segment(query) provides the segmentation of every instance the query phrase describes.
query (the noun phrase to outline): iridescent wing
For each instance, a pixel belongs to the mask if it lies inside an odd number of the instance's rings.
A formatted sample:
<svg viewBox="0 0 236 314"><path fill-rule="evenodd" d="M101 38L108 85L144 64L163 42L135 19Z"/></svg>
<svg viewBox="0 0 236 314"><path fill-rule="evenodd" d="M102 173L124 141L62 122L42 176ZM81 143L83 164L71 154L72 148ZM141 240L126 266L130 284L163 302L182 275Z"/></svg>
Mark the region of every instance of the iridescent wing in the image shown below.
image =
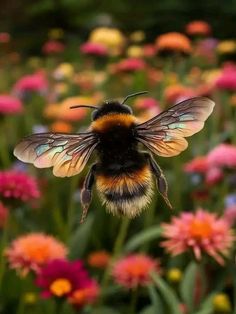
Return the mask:
<svg viewBox="0 0 236 314"><path fill-rule="evenodd" d="M67 177L75 175L81 172L86 164L97 144L96 136L91 132L86 133L71 134L51 133L46 133L34 134L24 138L16 147L14 150L14 155L21 161L34 164L38 168L44 168L53 167L53 175L60 177Z"/></svg>
<svg viewBox="0 0 236 314"><path fill-rule="evenodd" d="M140 142L155 154L165 157L169 157L177 155L187 148L188 144L185 138L190 136L198 132L203 128L205 120L209 117L213 110L215 103L211 100L205 97L197 97L183 101L145 122L136 126L136 139Z"/></svg>

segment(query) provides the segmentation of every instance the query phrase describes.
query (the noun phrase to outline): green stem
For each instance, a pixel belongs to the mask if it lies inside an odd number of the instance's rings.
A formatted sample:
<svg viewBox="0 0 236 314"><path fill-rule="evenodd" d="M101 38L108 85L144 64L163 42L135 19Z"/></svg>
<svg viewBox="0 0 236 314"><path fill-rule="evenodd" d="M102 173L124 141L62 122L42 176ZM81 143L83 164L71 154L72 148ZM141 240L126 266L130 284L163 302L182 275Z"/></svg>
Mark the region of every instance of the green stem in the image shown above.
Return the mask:
<svg viewBox="0 0 236 314"><path fill-rule="evenodd" d="M101 285L103 294L107 287L109 282L109 278L113 265L113 263L120 254L125 240L130 222L130 219L123 217L122 220L118 234L116 239L112 256L111 261L104 274Z"/></svg>
<svg viewBox="0 0 236 314"><path fill-rule="evenodd" d="M132 288L131 299L129 311L129 314L134 314L138 313L136 311L138 296L138 289L137 287L133 289Z"/></svg>
<svg viewBox="0 0 236 314"><path fill-rule="evenodd" d="M1 133L0 140L0 156L2 167L3 168L7 169L10 165L9 148L7 140L7 136L5 126L6 126L6 122L4 118L2 118L0 122L0 129Z"/></svg>

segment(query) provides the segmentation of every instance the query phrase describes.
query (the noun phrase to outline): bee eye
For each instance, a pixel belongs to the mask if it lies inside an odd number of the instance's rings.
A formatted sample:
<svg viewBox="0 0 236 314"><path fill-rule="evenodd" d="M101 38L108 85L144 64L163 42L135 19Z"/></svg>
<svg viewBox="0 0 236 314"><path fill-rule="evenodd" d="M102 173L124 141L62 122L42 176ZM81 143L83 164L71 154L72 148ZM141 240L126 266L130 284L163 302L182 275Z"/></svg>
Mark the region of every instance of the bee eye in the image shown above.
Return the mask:
<svg viewBox="0 0 236 314"><path fill-rule="evenodd" d="M94 121L95 120L98 113L98 109L96 109L92 112L91 117L91 119Z"/></svg>

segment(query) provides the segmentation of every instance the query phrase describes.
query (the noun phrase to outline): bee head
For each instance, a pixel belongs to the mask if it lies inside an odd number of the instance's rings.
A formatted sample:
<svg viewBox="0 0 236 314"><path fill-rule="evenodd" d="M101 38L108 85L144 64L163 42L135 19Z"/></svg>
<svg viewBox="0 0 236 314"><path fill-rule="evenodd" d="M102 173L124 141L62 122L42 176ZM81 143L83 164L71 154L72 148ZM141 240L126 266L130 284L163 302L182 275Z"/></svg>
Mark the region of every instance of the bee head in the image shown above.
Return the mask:
<svg viewBox="0 0 236 314"><path fill-rule="evenodd" d="M132 114L132 110L129 106L122 104L117 101L105 101L99 108L94 110L92 113L92 120L94 121L103 116L109 114L115 113Z"/></svg>

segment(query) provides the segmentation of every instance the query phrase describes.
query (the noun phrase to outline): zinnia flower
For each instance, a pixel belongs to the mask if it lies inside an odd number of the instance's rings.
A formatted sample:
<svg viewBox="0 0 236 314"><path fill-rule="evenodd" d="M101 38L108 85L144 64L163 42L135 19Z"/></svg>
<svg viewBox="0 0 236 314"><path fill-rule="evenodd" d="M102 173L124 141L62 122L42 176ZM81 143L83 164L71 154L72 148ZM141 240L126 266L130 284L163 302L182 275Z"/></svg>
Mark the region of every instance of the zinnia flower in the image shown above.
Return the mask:
<svg viewBox="0 0 236 314"><path fill-rule="evenodd" d="M225 209L224 213L224 217L230 226L234 225L236 222L236 204L234 204L230 206Z"/></svg>
<svg viewBox="0 0 236 314"><path fill-rule="evenodd" d="M189 250L193 252L197 260L201 260L203 252L214 258L219 264L223 265L224 261L223 257L227 257L229 255L234 239L233 231L230 229L228 224L224 218L218 218L214 213L209 213L199 208L196 213L183 212L179 217L174 217L169 224L166 223L162 224L163 228L163 236L168 239L161 244L170 254L177 255Z"/></svg>
<svg viewBox="0 0 236 314"><path fill-rule="evenodd" d="M0 171L0 196L1 196L6 199L15 199L20 200L24 202L30 201L36 199L40 197L40 193L39 188L37 182L34 178L23 172L11 170L7 170L5 171Z"/></svg>
<svg viewBox="0 0 236 314"><path fill-rule="evenodd" d="M180 101L186 99L194 97L196 95L192 88L183 86L178 84L174 84L176 85L171 85L167 87L166 88L164 91L164 97L167 103L171 104L175 104Z"/></svg>
<svg viewBox="0 0 236 314"><path fill-rule="evenodd" d="M236 66L231 64L225 65L220 75L216 80L215 83L215 87L221 90L225 90L234 91L236 90Z"/></svg>
<svg viewBox="0 0 236 314"><path fill-rule="evenodd" d="M2 228L5 224L7 220L8 216L8 208L5 207L2 203L1 201L0 203L0 228Z"/></svg>
<svg viewBox="0 0 236 314"><path fill-rule="evenodd" d="M37 73L23 76L15 83L14 89L16 92L21 94L27 92L37 92L42 93L46 91L48 87L48 83L46 78L44 74L40 72Z"/></svg>
<svg viewBox="0 0 236 314"><path fill-rule="evenodd" d="M116 70L119 72L134 72L139 71L145 69L146 65L146 64L142 59L138 58L128 58L120 61L116 66Z"/></svg>
<svg viewBox="0 0 236 314"><path fill-rule="evenodd" d="M68 300L74 307L79 308L80 308L86 305L87 304L91 304L95 302L99 294L99 287L96 281L92 280L91 279L89 284L88 282L85 287L75 290L69 298Z"/></svg>
<svg viewBox="0 0 236 314"><path fill-rule="evenodd" d="M98 268L102 268L102 269L107 267L111 257L109 253L105 251L98 251L91 253L88 257L88 264L92 267Z"/></svg>
<svg viewBox="0 0 236 314"><path fill-rule="evenodd" d="M180 33L175 32L171 32L158 36L160 37L157 37L155 45L156 45L157 53L164 53L177 52L185 54L190 54L192 50L190 40L184 35Z"/></svg>
<svg viewBox="0 0 236 314"><path fill-rule="evenodd" d="M80 46L80 51L84 54L88 55L101 56L106 56L108 53L108 49L102 44L98 43L86 42Z"/></svg>
<svg viewBox="0 0 236 314"><path fill-rule="evenodd" d="M236 145L226 144L222 143L224 144L220 144L208 153L207 158L208 162L211 166L218 167L227 167L232 168L236 167Z"/></svg>
<svg viewBox="0 0 236 314"><path fill-rule="evenodd" d="M32 270L38 273L42 266L55 259L64 259L67 254L67 250L63 243L62 243L53 237L42 233L31 233L19 237L10 244L5 253L11 268L16 269L21 275L25 275L31 270Z"/></svg>
<svg viewBox="0 0 236 314"><path fill-rule="evenodd" d="M197 173L204 174L208 171L209 167L208 162L206 156L198 156L193 159L185 164L184 167L184 171L188 173Z"/></svg>
<svg viewBox="0 0 236 314"><path fill-rule="evenodd" d="M21 101L15 97L14 97L10 95L0 95L0 114L6 115L12 115L22 113L23 109L23 107Z"/></svg>
<svg viewBox="0 0 236 314"><path fill-rule="evenodd" d="M193 21L187 24L186 27L186 33L191 36L206 36L210 35L211 31L211 27L207 22L198 20L200 21Z"/></svg>
<svg viewBox="0 0 236 314"><path fill-rule="evenodd" d="M66 79L70 79L73 75L74 74L74 70L73 66L69 63L68 63L64 62L66 63L61 63L55 70L53 73L53 77L58 80Z"/></svg>
<svg viewBox="0 0 236 314"><path fill-rule="evenodd" d="M126 288L134 288L138 286L144 286L151 282L150 272L156 271L160 273L160 267L159 262L155 260L148 256L139 254L135 254L122 258L114 263L112 274L115 282L122 286Z"/></svg>
<svg viewBox="0 0 236 314"><path fill-rule="evenodd" d="M42 296L47 298L51 296L62 297L67 297L77 290L82 289L90 285L91 280L81 261L79 260L71 262L66 260L55 259L49 262L41 270L38 274L36 281L37 286L43 289Z"/></svg>
<svg viewBox="0 0 236 314"><path fill-rule="evenodd" d="M55 40L50 40L46 42L45 42L42 48L43 53L49 55L53 54L57 54L62 53L65 49L65 45L59 41Z"/></svg>

